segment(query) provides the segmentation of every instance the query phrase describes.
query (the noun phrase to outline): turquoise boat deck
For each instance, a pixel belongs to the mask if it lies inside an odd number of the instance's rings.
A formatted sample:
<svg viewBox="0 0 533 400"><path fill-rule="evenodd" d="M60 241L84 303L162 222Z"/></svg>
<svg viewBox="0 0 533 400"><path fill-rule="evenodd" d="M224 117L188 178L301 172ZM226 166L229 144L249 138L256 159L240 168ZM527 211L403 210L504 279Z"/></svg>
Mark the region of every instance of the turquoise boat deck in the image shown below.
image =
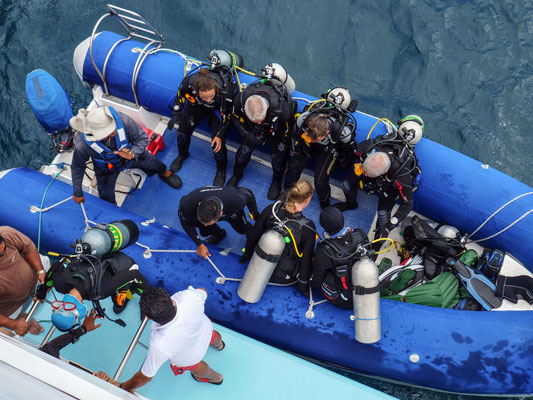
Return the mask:
<svg viewBox="0 0 533 400"><path fill-rule="evenodd" d="M343 398L380 399L389 399L393 398L376 390L294 356L227 329L219 325L214 326L220 331L227 347L220 353L210 347L204 360L225 376L221 386L195 382L188 373L175 377L170 368L168 362L163 365L152 382L139 389L137 393L152 399L174 399L179 396L189 399L221 398L242 399L300 399L326 398L333 393ZM103 323L101 327L81 337L79 341L64 348L61 352L61 357L75 362L93 371L104 370L110 377L114 375L140 323L138 298L134 298L120 316L128 325L124 328L108 320L96 320ZM149 323L143 333L140 342L136 347L119 380L124 381L130 378L141 366L146 353L145 345L149 343ZM36 319L42 321L45 332L39 336L28 335L23 339L39 346L50 326L50 305L44 303L35 314ZM109 310L113 309L110 300L102 303ZM108 312L111 318L118 317L112 312ZM53 337L59 336L57 331Z"/></svg>

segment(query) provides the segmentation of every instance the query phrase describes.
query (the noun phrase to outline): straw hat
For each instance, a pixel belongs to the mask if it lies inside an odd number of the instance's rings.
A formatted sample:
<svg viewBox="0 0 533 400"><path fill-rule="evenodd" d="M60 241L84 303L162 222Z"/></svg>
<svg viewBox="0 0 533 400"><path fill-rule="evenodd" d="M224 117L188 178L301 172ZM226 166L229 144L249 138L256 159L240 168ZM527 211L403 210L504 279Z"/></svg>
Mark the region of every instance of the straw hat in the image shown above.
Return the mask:
<svg viewBox="0 0 533 400"><path fill-rule="evenodd" d="M83 108L78 111L78 114L70 119L70 125L73 129L81 132L84 134L87 141L98 141L106 138L112 134L116 129L116 123L108 107L106 106L95 108L89 111Z"/></svg>

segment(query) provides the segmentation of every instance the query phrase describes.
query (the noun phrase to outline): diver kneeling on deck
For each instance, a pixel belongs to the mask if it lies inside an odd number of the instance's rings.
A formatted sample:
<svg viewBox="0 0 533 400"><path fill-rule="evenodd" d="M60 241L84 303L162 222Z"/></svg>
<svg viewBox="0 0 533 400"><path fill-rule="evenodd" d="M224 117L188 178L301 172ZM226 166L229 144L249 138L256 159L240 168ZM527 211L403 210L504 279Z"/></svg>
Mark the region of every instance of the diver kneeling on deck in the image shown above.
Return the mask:
<svg viewBox="0 0 533 400"><path fill-rule="evenodd" d="M308 282L311 272L311 264L314 250L315 236L315 224L303 215L302 211L308 206L313 194L313 186L307 181L303 180L298 182L288 191L285 203L277 202L266 207L257 219L247 238L244 254L239 258L239 262L243 263L250 260L260 239L263 234L280 223L282 223L285 231L285 247L270 279L271 283L289 284L298 282L298 290L307 295L309 286Z"/></svg>
<svg viewBox="0 0 533 400"><path fill-rule="evenodd" d="M179 206L178 212L180 221L184 230L197 246L197 254L204 258L210 255L208 248L202 241L196 230L198 227L201 236L207 236L204 242L210 244L218 244L226 235L226 231L217 225L217 221L226 221L230 223L234 230L241 234L245 234L250 230L251 226L245 215L244 209L245 205L254 219L259 215L254 194L251 190L244 187L227 187L207 186L201 187L182 197Z"/></svg>
<svg viewBox="0 0 533 400"><path fill-rule="evenodd" d="M148 286L143 276L138 270L138 266L132 258L119 251L109 255L99 258L91 256L82 256L71 261L65 258L53 264L46 274L44 284L40 285L35 296L37 300L44 300L47 292L53 287L60 293L65 294L61 301L57 300L52 302L53 313L52 322L57 329L64 332L81 325L87 314L87 308L83 303L84 299L92 301L101 317L106 316L97 301L111 296L114 304L113 309L117 314L123 311L128 301L127 291L141 293Z"/></svg>
<svg viewBox="0 0 533 400"><path fill-rule="evenodd" d="M156 173L170 186L177 189L183 185L180 178L167 169L165 165L147 150L148 137L141 127L125 114L115 111L112 107L104 106L95 108L88 111L80 109L77 116L71 118L70 123L71 127L78 132L74 138L74 149L71 168L73 192L73 200L78 203L83 203L85 199L82 189L82 184L87 161L91 158L93 162L99 197L111 203L115 203L115 184L119 174L123 170L129 168L139 168L150 176Z"/></svg>
<svg viewBox="0 0 533 400"><path fill-rule="evenodd" d="M399 121L399 130L361 142L358 146L357 154L363 164L355 164L354 169L343 183L343 188L347 201L343 203L336 204L342 211L357 208L357 189L362 189L369 193L377 193L379 198L375 239L387 237L390 232L406 217L413 208L413 193L420 177L420 170L414 150L414 146L419 142L422 137L424 126L422 119L417 116L411 115ZM393 217L390 216L397 199L401 199L401 204ZM382 242L378 242L375 247L376 251L381 246Z"/></svg>
<svg viewBox="0 0 533 400"><path fill-rule="evenodd" d="M177 143L180 155L172 162L170 169L174 172L179 171L185 159L189 157L189 149L193 132L202 121L206 118L212 130L212 145L217 171L213 185L218 186L225 184L227 160L227 151L225 141L225 137L228 129L231 125L229 118L233 100L239 91L238 85L233 79L231 54L229 52L213 50L210 55L211 67L198 69L198 71L188 74L181 83L175 101L173 116L169 124L169 129L172 129L177 119L179 119L179 126L177 132ZM218 118L217 111L221 114L222 121ZM223 62L220 57L229 58Z"/></svg>
<svg viewBox="0 0 533 400"><path fill-rule="evenodd" d="M352 283L352 266L360 258L357 251L360 245L368 243L367 235L360 229L352 230L348 227L344 227L344 216L338 208L327 207L320 213L320 223L325 230L324 237L317 245L313 260L313 272L310 282L310 287L320 287L323 294L332 304L345 309L353 309Z"/></svg>

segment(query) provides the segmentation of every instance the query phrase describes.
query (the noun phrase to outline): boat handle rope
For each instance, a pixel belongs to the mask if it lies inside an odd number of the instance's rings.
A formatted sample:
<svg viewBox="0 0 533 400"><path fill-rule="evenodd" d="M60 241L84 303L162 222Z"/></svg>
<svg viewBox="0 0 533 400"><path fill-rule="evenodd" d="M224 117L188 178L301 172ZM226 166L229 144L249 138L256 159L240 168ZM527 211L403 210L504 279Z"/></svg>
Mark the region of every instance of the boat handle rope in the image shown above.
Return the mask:
<svg viewBox="0 0 533 400"><path fill-rule="evenodd" d="M502 210L509 205L515 201L523 197L533 194L533 192L528 192L517 196L503 205L497 210L488 217L475 231L467 236L467 239L469 239L474 235L491 219ZM503 229L496 233L483 239L478 239L470 242L475 243L483 241L488 240L504 232L510 228L528 215L533 212L533 208L525 213L520 217Z"/></svg>

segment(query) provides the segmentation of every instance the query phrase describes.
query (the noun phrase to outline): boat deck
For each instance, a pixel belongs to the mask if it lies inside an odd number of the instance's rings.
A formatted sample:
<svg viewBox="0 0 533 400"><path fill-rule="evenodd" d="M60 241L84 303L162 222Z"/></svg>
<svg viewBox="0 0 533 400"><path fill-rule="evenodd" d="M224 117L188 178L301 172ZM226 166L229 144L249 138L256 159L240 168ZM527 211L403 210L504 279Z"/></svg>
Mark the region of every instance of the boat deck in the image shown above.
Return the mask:
<svg viewBox="0 0 533 400"><path fill-rule="evenodd" d="M220 386L198 383L191 378L189 371L175 378L167 362L163 365L152 382L139 389L137 393L152 399L172 399L183 396L189 399L222 398L240 399L303 398L324 398L331 394L332 389L344 398L392 399L392 397L328 370L215 324L215 329L220 331L227 347L220 353L209 347L205 360L216 370L224 375L224 383ZM107 320L96 320L103 323L101 327L81 337L79 341L64 348L61 352L61 357L75 362L93 371L102 370L113 377L141 321L138 305L138 300L136 296L119 316L128 325L124 328ZM144 359L149 341L149 323L118 381L125 381L138 371ZM38 336L28 335L22 340L36 345L40 344L51 325L50 320L51 307L45 303L38 310L35 316L42 324L46 332ZM118 317L112 311L112 302L108 300L103 303L112 319ZM120 389L109 387L112 392ZM47 296L52 299L53 294Z"/></svg>

